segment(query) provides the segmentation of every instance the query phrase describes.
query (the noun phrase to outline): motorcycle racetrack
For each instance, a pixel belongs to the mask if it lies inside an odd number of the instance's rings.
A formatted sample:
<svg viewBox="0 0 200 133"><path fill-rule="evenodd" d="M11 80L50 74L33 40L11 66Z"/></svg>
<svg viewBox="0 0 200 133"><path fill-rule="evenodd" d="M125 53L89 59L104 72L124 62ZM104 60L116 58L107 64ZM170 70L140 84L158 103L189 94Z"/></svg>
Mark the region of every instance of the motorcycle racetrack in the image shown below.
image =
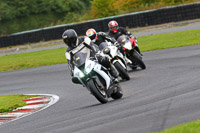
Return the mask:
<svg viewBox="0 0 200 133"><path fill-rule="evenodd" d="M13 94L53 94L59 96L60 100L55 104L46 109L18 120L7 123L0 126L0 132L3 133L124 133L146 133L160 131L178 124L200 119L200 81L200 45L194 45L190 46L153 51L143 53L143 60L147 67L144 71L139 69L133 71L129 71L130 80L120 82L124 93L123 99L117 100L111 100L106 104L100 104L87 90L80 85L76 85L71 82L71 78L66 64L62 64L28 69L4 72L0 73L0 95Z"/></svg>

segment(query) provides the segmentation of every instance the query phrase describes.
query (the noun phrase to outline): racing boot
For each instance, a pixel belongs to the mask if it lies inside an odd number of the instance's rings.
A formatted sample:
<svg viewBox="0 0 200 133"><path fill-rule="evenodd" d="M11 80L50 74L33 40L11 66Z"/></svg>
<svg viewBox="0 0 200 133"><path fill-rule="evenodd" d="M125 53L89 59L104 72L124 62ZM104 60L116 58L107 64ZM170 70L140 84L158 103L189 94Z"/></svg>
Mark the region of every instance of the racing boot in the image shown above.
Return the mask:
<svg viewBox="0 0 200 133"><path fill-rule="evenodd" d="M76 77L72 77L72 82L75 84L81 84L80 80Z"/></svg>

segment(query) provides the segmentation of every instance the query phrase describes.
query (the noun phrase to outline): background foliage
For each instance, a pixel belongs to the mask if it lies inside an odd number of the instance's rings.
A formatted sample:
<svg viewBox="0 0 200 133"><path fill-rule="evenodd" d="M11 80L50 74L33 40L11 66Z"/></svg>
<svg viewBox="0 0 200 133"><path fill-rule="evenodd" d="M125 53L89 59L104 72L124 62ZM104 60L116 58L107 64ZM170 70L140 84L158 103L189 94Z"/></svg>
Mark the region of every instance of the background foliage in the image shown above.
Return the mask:
<svg viewBox="0 0 200 133"><path fill-rule="evenodd" d="M77 21L74 17L75 19L70 17L76 14L80 15L86 11L88 4L90 4L90 0L0 0L0 35L4 34L8 34L20 31L27 30L55 25L59 24L59 22L72 23L70 22Z"/></svg>
<svg viewBox="0 0 200 133"><path fill-rule="evenodd" d="M142 11L144 10L160 8L166 6L183 4L188 3L198 2L200 0L94 0L90 3L92 3L91 8L91 12L93 17L95 18L111 16L113 15L126 13L138 11ZM102 2L106 1L105 2L105 3Z"/></svg>
<svg viewBox="0 0 200 133"><path fill-rule="evenodd" d="M186 3L198 2L200 0L31 0L0 0L0 36L22 31L29 30L62 24L71 23L75 23L92 19L99 18L132 12L145 10L158 8L171 5L185 4Z"/></svg>

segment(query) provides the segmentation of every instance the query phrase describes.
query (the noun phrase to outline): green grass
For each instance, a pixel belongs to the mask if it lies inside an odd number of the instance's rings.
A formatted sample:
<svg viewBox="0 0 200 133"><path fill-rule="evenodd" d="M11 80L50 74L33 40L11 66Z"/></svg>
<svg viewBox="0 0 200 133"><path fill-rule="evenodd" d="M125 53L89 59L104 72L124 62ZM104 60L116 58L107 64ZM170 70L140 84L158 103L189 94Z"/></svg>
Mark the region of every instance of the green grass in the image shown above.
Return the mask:
<svg viewBox="0 0 200 133"><path fill-rule="evenodd" d="M4 71L13 70L28 68L43 66L51 65L56 64L62 63L66 62L65 53L66 48L58 48L60 49L46 50L34 52L26 53L11 55L1 56L0 59L0 72Z"/></svg>
<svg viewBox="0 0 200 133"><path fill-rule="evenodd" d="M0 113L11 111L14 109L19 108L17 107L21 107L25 105L27 104L21 100L34 97L37 97L34 95L0 95Z"/></svg>
<svg viewBox="0 0 200 133"><path fill-rule="evenodd" d="M169 129L163 130L165 131L157 132L158 133L200 133L200 120L195 121L191 122L184 124L183 124L173 127Z"/></svg>
<svg viewBox="0 0 200 133"><path fill-rule="evenodd" d="M190 45L200 44L200 29L196 30L193 30L178 32L163 34L154 35L150 36L146 36L138 38L138 43L142 51L150 51L154 50L170 48L177 47L185 46Z"/></svg>
<svg viewBox="0 0 200 133"><path fill-rule="evenodd" d="M5 71L21 69L28 68L43 66L50 65L65 63L67 62L64 55L66 48L58 48L60 49L46 50L42 51L34 52L20 54L1 56L0 59L0 72ZM172 33L171 33L148 36L140 37L137 39L140 47L141 51L150 51L154 50L170 48L184 46L191 45L200 44L200 29L196 30L185 31Z"/></svg>

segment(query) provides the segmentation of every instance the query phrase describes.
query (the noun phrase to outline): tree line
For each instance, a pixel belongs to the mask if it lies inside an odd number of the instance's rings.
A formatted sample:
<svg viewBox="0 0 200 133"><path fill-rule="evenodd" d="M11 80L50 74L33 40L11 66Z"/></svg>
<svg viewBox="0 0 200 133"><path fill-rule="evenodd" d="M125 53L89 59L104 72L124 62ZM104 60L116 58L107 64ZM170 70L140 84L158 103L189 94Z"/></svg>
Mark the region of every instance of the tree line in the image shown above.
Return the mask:
<svg viewBox="0 0 200 133"><path fill-rule="evenodd" d="M65 21L70 21L67 23L71 23L73 20L72 15L77 14L79 15L84 13L88 8L88 5L90 5L90 0L0 0L0 35L3 35L21 31L50 26L56 25Z"/></svg>
<svg viewBox="0 0 200 133"><path fill-rule="evenodd" d="M70 23L75 23L88 20L121 14L132 12L158 8L165 6L182 4L187 3L196 2L200 0L31 0L0 0L0 36L22 31L29 30L51 26Z"/></svg>
<svg viewBox="0 0 200 133"><path fill-rule="evenodd" d="M92 3L91 8L91 14L94 18L98 18L110 16L126 13L140 11L151 9L155 9L160 8L166 6L183 4L197 2L200 0L94 0L90 3Z"/></svg>

